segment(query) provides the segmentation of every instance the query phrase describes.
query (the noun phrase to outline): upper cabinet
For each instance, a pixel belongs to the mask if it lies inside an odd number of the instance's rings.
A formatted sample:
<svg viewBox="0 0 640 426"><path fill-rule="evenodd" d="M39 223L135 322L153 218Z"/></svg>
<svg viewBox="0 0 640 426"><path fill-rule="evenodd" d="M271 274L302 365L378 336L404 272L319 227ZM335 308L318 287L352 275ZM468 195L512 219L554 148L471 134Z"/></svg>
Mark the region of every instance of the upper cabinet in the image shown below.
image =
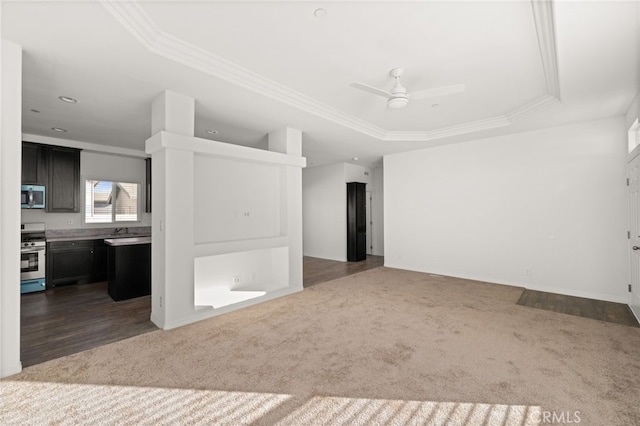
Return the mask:
<svg viewBox="0 0 640 426"><path fill-rule="evenodd" d="M46 212L79 212L80 197L80 149L53 146L27 142L22 142L22 184L31 184L44 185L46 189Z"/></svg>
<svg viewBox="0 0 640 426"><path fill-rule="evenodd" d="M22 184L47 185L48 177L46 165L46 157L45 147L36 143L23 142L22 147Z"/></svg>
<svg viewBox="0 0 640 426"><path fill-rule="evenodd" d="M52 146L47 146L47 155L48 177L46 209L47 212L79 212L80 160L80 149Z"/></svg>

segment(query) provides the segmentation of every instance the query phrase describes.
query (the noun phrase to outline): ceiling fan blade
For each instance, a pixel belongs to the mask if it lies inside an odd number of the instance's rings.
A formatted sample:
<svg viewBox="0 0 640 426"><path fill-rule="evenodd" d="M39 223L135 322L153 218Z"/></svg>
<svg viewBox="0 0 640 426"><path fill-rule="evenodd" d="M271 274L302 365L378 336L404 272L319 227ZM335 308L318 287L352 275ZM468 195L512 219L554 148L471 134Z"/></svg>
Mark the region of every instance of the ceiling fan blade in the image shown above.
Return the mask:
<svg viewBox="0 0 640 426"><path fill-rule="evenodd" d="M466 87L464 84L459 84L457 85L447 86L436 88L422 90L415 92L410 93L409 97L412 99L421 99L441 96L453 94L463 92Z"/></svg>
<svg viewBox="0 0 640 426"><path fill-rule="evenodd" d="M370 86L360 83L355 82L351 84L352 87L383 97L388 98L392 96L389 92Z"/></svg>

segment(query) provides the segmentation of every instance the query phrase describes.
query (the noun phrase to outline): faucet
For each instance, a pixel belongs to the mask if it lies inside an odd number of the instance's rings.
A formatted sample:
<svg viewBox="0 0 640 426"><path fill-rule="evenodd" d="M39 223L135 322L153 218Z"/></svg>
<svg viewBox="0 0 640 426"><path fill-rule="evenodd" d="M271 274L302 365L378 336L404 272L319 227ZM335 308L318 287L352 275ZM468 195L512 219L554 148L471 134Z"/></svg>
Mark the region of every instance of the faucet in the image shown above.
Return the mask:
<svg viewBox="0 0 640 426"><path fill-rule="evenodd" d="M123 228L115 228L114 230L114 234L118 234L120 231L124 231L125 234L128 234L129 232L128 226Z"/></svg>

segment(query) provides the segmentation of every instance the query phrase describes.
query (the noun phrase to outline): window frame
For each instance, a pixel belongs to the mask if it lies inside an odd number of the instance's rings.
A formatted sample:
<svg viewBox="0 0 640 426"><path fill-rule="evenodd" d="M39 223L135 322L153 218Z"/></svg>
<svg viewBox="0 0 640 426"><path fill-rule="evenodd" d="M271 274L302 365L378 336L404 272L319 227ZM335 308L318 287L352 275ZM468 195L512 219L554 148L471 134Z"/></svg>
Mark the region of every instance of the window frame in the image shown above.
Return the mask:
<svg viewBox="0 0 640 426"><path fill-rule="evenodd" d="M123 226L140 224L142 220L143 207L141 194L142 196L143 185L139 180L135 179L118 178L99 176L87 175L81 177L81 218L82 226L91 227L100 227ZM119 183L133 184L137 185L137 194L136 209L137 220L133 221L115 221L116 212L114 207L112 210L111 215L111 221L107 222L86 222L86 185L87 181L107 181L112 182L112 185Z"/></svg>

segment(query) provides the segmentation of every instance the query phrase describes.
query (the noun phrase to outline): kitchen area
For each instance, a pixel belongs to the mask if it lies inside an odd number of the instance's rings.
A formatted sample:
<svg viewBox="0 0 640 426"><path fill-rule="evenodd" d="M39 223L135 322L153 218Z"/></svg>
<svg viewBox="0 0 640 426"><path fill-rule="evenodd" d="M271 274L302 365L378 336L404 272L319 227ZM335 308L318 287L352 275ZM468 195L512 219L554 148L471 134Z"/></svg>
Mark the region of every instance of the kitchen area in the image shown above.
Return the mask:
<svg viewBox="0 0 640 426"><path fill-rule="evenodd" d="M54 145L24 141L22 147L21 226L20 266L21 270L21 355L23 367L157 329L149 320L151 308L151 180L150 159L135 155L129 156L100 151L100 147L83 144L79 147Z"/></svg>

